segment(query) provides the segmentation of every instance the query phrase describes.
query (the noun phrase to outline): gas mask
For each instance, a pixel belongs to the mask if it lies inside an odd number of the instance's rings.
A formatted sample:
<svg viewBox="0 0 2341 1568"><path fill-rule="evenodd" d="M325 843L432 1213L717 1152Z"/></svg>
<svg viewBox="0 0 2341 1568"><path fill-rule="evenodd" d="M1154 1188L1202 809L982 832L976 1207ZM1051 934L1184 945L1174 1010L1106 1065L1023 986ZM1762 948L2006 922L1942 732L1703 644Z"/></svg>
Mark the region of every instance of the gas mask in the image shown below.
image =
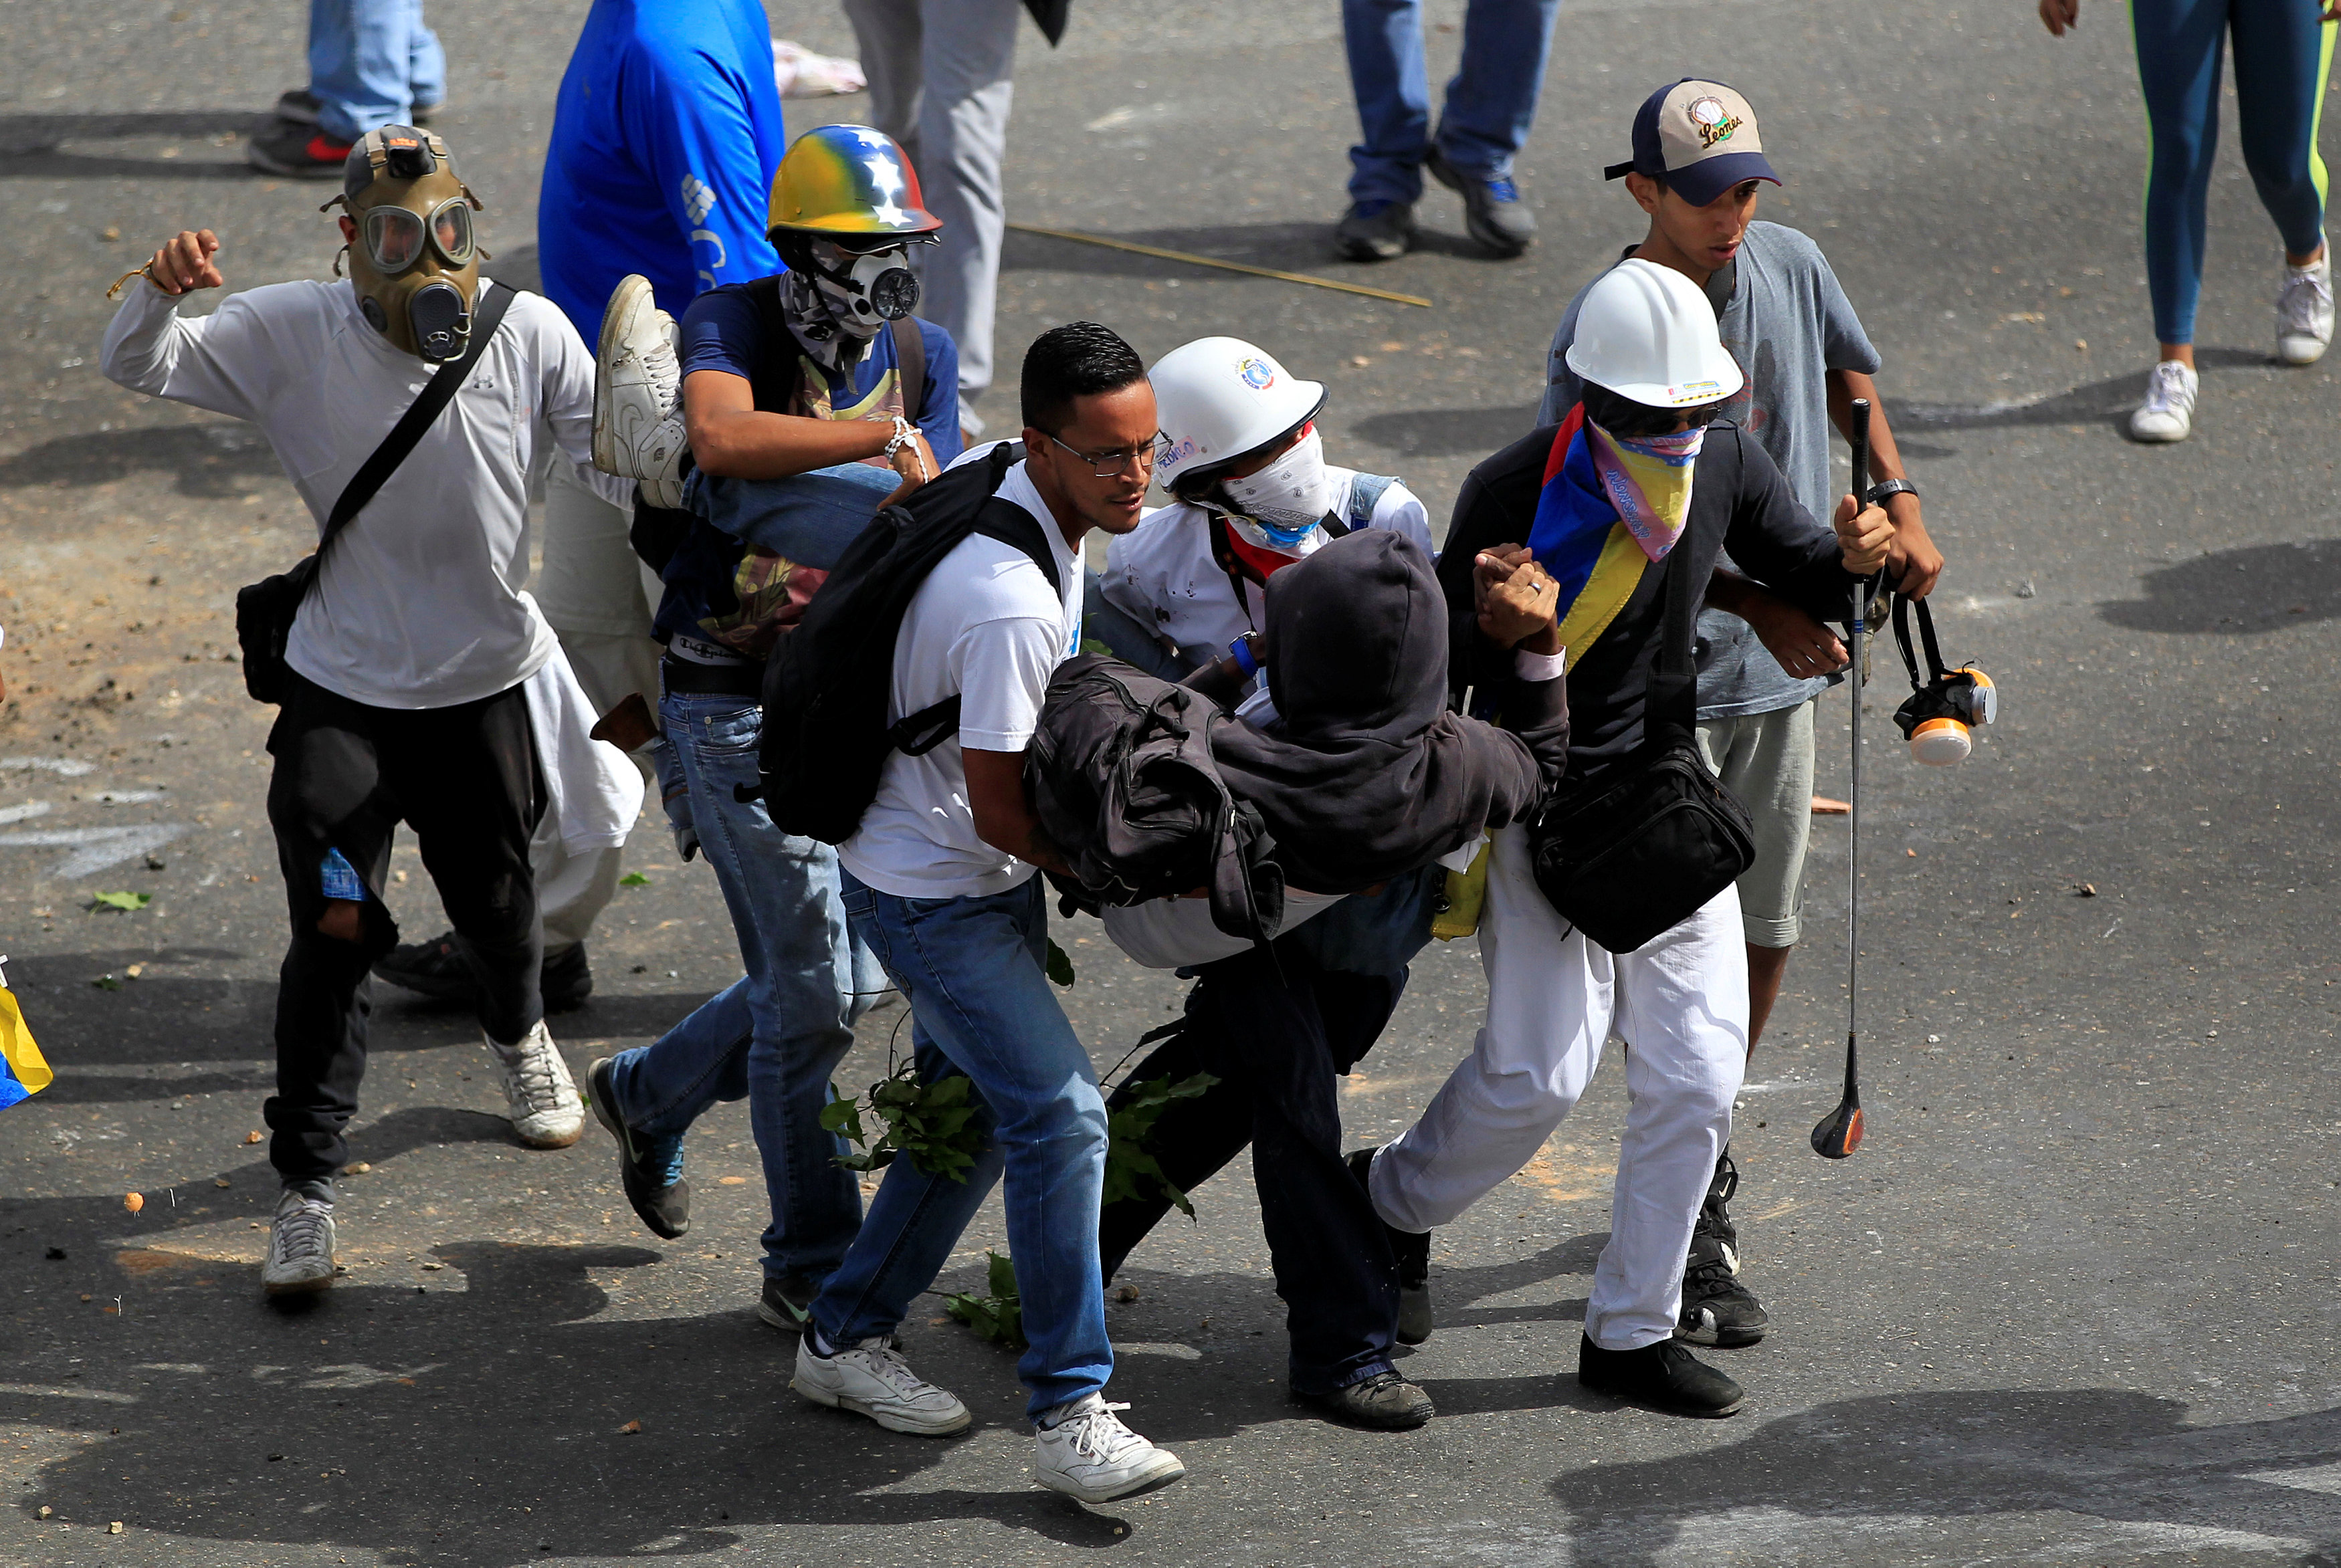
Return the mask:
<svg viewBox="0 0 2341 1568"><path fill-rule="evenodd" d="M1953 671L1944 667L1927 600L1915 600L1928 674L1922 678L1911 639L1908 616L1912 600L1898 594L1891 612L1896 636L1914 691L1894 715L1894 720L1908 740L1914 760L1931 765L1950 765L1965 759L1973 749L1972 729L1993 723L1997 710L1997 690L1987 675L1970 665Z"/></svg>
<svg viewBox="0 0 2341 1568"><path fill-rule="evenodd" d="M370 133L354 148L344 169L344 194L321 210L341 203L358 230L347 251L349 273L364 319L395 348L434 364L458 358L468 345L481 259L471 215L482 205L455 174L443 141L434 134L394 124Z"/></svg>
<svg viewBox="0 0 2341 1568"><path fill-rule="evenodd" d="M910 266L907 248L903 243L867 252L848 251L826 240L813 239L807 249L806 266L831 316L841 332L864 341L873 337L887 323L911 316L919 301L921 288Z"/></svg>
<svg viewBox="0 0 2341 1568"><path fill-rule="evenodd" d="M1324 465L1322 442L1312 422L1296 443L1264 468L1247 477L1225 477L1218 482L1231 510L1230 524L1256 545L1284 553L1293 553L1318 528L1330 508L1332 485Z"/></svg>

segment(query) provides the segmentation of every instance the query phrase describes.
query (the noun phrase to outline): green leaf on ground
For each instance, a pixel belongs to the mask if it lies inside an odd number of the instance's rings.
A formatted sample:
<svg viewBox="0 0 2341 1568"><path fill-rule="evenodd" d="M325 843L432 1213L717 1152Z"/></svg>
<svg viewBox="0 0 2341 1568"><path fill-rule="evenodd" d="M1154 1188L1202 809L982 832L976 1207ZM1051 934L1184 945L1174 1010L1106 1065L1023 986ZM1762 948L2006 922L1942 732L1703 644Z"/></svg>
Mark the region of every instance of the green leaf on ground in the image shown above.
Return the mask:
<svg viewBox="0 0 2341 1568"><path fill-rule="evenodd" d="M643 874L638 871L628 874L620 879L619 885L625 887L641 887L650 885L651 879Z"/></svg>
<svg viewBox="0 0 2341 1568"><path fill-rule="evenodd" d="M128 891L102 891L95 894L89 908L93 912L102 908L125 912L134 912L142 909L151 903L153 895L144 892Z"/></svg>
<svg viewBox="0 0 2341 1568"><path fill-rule="evenodd" d="M1053 938L1050 937L1048 943L1046 971L1049 979L1061 987L1071 987L1076 981L1076 973L1070 958Z"/></svg>
<svg viewBox="0 0 2341 1568"><path fill-rule="evenodd" d="M944 1303L947 1315L964 1324L982 1338L1021 1350L1026 1344L1021 1327L1021 1299L1011 1257L987 1250L987 1296L961 1292L945 1296Z"/></svg>
<svg viewBox="0 0 2341 1568"><path fill-rule="evenodd" d="M90 982L94 987L110 991L117 991L123 988L123 983L112 974L105 974Z"/></svg>

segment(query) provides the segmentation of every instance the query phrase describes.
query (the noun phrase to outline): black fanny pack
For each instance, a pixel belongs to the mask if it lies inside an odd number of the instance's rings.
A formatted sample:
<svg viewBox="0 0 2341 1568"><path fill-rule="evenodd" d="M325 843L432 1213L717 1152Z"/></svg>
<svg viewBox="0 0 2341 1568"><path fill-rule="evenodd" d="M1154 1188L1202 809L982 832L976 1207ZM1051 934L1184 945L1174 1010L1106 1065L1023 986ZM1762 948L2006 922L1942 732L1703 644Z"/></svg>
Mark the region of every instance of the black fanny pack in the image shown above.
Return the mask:
<svg viewBox="0 0 2341 1568"><path fill-rule="evenodd" d="M402 463L449 402L484 352L510 303L512 290L483 287L475 310L469 347L463 356L442 366L380 445L354 475L335 502L315 550L290 570L239 590L234 601L235 628L247 693L257 701L281 703L291 685L285 650L297 611L315 583L326 551Z"/></svg>
<svg viewBox="0 0 2341 1568"><path fill-rule="evenodd" d="M1552 797L1529 829L1533 876L1554 909L1598 945L1614 953L1633 952L1700 908L1753 864L1752 823L1744 807L1708 770L1696 743L1696 676L1691 650L1694 627L1693 573L1681 564L1688 541L1670 552L1664 571L1666 600L1659 650L1645 705L1645 744L1632 758Z"/></svg>

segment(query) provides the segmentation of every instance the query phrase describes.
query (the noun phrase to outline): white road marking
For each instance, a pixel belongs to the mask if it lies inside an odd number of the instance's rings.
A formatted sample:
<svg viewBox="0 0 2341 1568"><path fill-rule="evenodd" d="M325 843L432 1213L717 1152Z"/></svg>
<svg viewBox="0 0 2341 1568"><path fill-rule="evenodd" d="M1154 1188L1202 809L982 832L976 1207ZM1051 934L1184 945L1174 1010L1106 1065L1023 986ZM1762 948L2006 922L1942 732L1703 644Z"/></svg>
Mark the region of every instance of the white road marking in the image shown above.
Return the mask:
<svg viewBox="0 0 2341 1568"><path fill-rule="evenodd" d="M67 848L73 851L49 867L49 876L65 880L83 878L167 844L191 830L187 824L165 823L146 825L24 831L0 833L0 848Z"/></svg>
<svg viewBox="0 0 2341 1568"><path fill-rule="evenodd" d="M50 801L35 799L0 809L0 825L13 824L47 814L54 808Z"/></svg>
<svg viewBox="0 0 2341 1568"><path fill-rule="evenodd" d="M69 759L25 756L0 759L0 771L44 770L67 777L80 777L95 771L95 764Z"/></svg>

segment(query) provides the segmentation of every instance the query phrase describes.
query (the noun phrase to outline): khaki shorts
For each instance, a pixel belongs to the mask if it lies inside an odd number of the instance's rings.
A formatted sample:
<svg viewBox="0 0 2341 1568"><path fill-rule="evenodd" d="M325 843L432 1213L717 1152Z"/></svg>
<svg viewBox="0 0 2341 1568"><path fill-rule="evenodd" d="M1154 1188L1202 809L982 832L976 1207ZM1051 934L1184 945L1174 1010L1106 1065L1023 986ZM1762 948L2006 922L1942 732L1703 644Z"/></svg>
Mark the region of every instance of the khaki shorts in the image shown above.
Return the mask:
<svg viewBox="0 0 2341 1568"><path fill-rule="evenodd" d="M1747 943L1765 948L1789 948L1799 940L1803 869L1809 833L1813 779L1815 698L1797 706L1760 714L1698 720L1698 747L1708 766L1744 805L1754 823L1755 861L1737 884Z"/></svg>

